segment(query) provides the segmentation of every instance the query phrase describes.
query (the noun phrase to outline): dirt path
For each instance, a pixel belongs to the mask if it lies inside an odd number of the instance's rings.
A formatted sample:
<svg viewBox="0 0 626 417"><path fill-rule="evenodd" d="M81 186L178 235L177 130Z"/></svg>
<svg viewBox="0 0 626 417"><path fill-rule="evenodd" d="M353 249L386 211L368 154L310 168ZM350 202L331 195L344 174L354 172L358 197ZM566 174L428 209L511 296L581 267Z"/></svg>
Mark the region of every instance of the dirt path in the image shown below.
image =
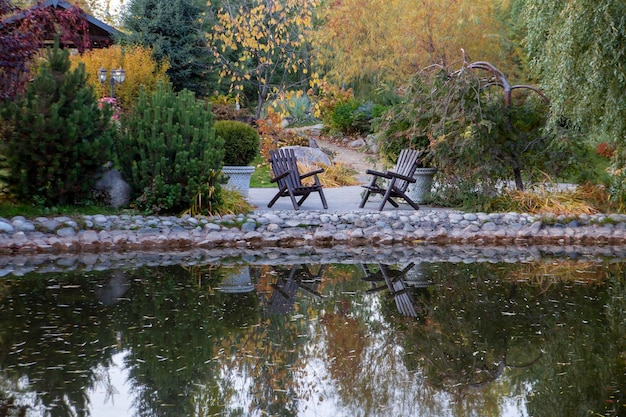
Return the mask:
<svg viewBox="0 0 626 417"><path fill-rule="evenodd" d="M340 162L346 165L350 166L358 172L358 177L361 184L365 184L369 180L369 176L365 173L367 169L379 169L381 168L376 159L376 155L349 148L323 138L317 137L315 139L319 147L331 153L333 162Z"/></svg>
<svg viewBox="0 0 626 417"><path fill-rule="evenodd" d="M297 132L305 132L310 139L314 139L319 147L323 149L326 153L330 155L333 162L339 162L351 167L358 172L359 184L364 184L369 183L371 176L365 173L367 169L375 169L380 170L382 167L378 160L377 155L358 149L352 148L345 144L338 141L329 139L321 134L324 125L317 125L292 129Z"/></svg>

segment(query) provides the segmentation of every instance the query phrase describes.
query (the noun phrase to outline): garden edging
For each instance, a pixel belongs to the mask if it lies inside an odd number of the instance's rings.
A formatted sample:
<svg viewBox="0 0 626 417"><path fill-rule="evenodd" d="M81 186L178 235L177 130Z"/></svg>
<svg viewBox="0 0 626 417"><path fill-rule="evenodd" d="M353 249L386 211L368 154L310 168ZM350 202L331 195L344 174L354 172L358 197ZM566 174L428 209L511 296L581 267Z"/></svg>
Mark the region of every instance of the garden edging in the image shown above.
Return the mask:
<svg viewBox="0 0 626 417"><path fill-rule="evenodd" d="M277 211L215 217L170 217L118 215L110 216L105 215L27 219L20 216L10 219L0 219L0 254L63 253L150 250L184 250L196 248L241 248L288 247L369 246L437 244L510 245L626 245L626 215L598 215L571 217L545 217L514 213L465 213L457 211L386 211L331 212L311 210L307 211Z"/></svg>

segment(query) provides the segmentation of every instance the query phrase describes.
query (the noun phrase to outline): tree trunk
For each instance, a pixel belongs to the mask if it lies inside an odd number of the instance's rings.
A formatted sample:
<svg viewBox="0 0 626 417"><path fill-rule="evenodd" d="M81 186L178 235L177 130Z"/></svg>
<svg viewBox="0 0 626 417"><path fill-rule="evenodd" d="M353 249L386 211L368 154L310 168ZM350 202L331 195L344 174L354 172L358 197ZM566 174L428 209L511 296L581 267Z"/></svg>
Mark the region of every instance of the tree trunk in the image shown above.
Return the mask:
<svg viewBox="0 0 626 417"><path fill-rule="evenodd" d="M513 169L514 176L516 188L519 191L524 191L524 187L521 174L521 170L517 163L515 163L515 165Z"/></svg>

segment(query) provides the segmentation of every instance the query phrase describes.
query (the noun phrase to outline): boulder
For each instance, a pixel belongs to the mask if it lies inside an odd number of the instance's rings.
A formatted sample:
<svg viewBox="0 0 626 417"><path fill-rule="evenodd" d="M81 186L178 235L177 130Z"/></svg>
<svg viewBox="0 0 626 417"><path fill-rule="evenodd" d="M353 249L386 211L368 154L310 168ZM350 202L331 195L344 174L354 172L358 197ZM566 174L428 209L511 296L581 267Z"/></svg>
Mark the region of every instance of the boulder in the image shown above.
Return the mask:
<svg viewBox="0 0 626 417"><path fill-rule="evenodd" d="M298 161L303 164L308 165L325 165L330 166L332 163L329 156L320 148L315 148L300 146L288 146L284 149L293 149L295 155Z"/></svg>
<svg viewBox="0 0 626 417"><path fill-rule="evenodd" d="M352 141L351 140L348 144L349 147L354 148L358 148L366 146L366 143L364 139L360 138L357 139Z"/></svg>
<svg viewBox="0 0 626 417"><path fill-rule="evenodd" d="M131 187L123 179L121 174L118 170L105 167L99 179L94 186L94 194L102 199L108 205L117 209L124 206L128 205L130 199Z"/></svg>

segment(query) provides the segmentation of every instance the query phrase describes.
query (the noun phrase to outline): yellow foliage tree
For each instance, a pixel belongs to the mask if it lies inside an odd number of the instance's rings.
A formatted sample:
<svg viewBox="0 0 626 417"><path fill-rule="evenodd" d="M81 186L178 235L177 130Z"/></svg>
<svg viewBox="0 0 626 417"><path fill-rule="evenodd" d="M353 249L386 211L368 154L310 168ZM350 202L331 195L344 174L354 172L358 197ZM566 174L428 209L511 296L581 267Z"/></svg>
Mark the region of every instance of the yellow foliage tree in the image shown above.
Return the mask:
<svg viewBox="0 0 626 417"><path fill-rule="evenodd" d="M509 0L336 0L328 2L321 12L321 18L324 23L315 34L316 55L320 65L328 70L327 77L339 84L363 80L368 80L375 83L384 82L403 83L412 74L424 67L435 63L448 65L463 58L461 50L465 49L468 59L488 61L507 71L505 39L506 30L498 17L500 12L508 8Z"/></svg>
<svg viewBox="0 0 626 417"><path fill-rule="evenodd" d="M115 96L119 105L123 108L130 108L134 99L139 95L140 88L143 86L148 94L155 90L159 81L169 82L166 72L170 65L166 62L154 62L151 49L136 45L124 46L115 45L109 48L90 50L81 55L75 55L71 57L72 65L76 66L80 63L84 63L88 77L88 81L93 87L99 97L110 96L110 70L122 67L126 72L126 77L123 83L115 85ZM103 66L107 71L107 79L104 84L100 83L97 73Z"/></svg>
<svg viewBox="0 0 626 417"><path fill-rule="evenodd" d="M307 63L305 47L308 43L309 33L313 27L313 13L320 0L245 0L235 4L229 1L222 2L222 6L216 13L216 24L208 35L208 44L221 65L219 75L220 81L228 83L232 91L240 96L246 85L254 85L257 92L257 117L259 116L263 105L272 92L288 89L284 85L287 74L307 74Z"/></svg>

